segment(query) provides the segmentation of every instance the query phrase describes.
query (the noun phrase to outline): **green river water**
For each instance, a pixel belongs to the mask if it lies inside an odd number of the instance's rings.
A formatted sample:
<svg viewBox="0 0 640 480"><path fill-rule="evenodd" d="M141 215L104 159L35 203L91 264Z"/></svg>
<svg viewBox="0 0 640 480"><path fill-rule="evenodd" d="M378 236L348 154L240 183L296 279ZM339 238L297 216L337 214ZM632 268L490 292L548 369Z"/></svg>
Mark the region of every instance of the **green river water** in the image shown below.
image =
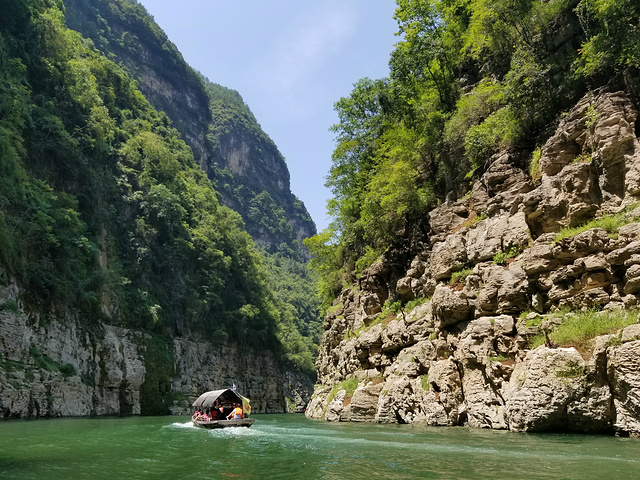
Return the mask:
<svg viewBox="0 0 640 480"><path fill-rule="evenodd" d="M433 428L415 425L339 424L308 420L301 415L255 415L256 421L253 427L218 430L205 430L192 427L188 417L143 417L104 419L62 419L0 422L0 479L205 479L209 478L256 479L442 479L640 479L640 440L610 437L558 434L522 434L461 428Z"/></svg>

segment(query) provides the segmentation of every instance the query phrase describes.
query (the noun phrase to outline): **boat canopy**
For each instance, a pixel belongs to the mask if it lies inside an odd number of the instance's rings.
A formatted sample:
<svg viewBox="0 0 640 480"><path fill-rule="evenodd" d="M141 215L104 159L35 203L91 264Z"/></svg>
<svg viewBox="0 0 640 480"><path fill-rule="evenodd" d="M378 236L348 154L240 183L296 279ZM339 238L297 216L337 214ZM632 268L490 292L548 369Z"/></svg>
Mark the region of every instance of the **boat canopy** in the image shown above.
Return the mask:
<svg viewBox="0 0 640 480"><path fill-rule="evenodd" d="M191 406L208 408L213 407L217 399L221 405L230 405L234 403L242 403L245 410L247 410L246 405L249 405L249 400L235 392L233 389L223 389L221 390L217 390L206 392L197 398L192 404Z"/></svg>

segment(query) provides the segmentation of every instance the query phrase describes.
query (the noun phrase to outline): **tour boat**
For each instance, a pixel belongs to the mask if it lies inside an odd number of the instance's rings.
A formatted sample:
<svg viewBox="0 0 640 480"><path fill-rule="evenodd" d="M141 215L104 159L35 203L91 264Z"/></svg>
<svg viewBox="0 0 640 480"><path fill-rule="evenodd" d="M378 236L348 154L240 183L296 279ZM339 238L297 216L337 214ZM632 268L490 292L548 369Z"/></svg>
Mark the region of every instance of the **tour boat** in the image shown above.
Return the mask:
<svg viewBox="0 0 640 480"><path fill-rule="evenodd" d="M247 418L251 411L249 400L235 392L232 388L205 392L193 402L192 406L200 409L223 408L225 412L230 411L234 404L242 405L244 419L233 419L227 420L225 416L220 419L205 419L194 414L192 420L194 426L211 429L217 428L238 427L250 427L256 420L252 418Z"/></svg>

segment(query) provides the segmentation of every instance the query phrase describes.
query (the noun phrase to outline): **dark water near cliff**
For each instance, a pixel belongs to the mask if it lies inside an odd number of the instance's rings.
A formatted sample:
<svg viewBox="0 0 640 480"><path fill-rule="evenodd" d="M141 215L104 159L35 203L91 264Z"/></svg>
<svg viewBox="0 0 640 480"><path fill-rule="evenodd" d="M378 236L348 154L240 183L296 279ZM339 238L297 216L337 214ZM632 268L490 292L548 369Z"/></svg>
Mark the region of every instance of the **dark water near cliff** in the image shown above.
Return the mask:
<svg viewBox="0 0 640 480"><path fill-rule="evenodd" d="M66 419L0 422L0 479L122 479L173 478L302 479L481 479L640 479L640 440L598 436L517 434L461 428L433 428L411 425L341 424L310 421L299 415L256 415L254 427L208 431L191 427L187 417L155 417L112 419Z"/></svg>

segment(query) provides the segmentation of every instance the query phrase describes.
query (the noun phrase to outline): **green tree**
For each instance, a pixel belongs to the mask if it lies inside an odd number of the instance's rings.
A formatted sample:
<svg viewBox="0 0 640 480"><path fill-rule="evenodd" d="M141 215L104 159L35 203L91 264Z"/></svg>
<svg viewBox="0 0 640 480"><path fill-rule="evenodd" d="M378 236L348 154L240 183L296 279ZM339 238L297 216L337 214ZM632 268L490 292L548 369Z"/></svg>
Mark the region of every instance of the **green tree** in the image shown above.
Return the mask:
<svg viewBox="0 0 640 480"><path fill-rule="evenodd" d="M458 94L454 80L457 67L457 51L460 47L456 38L448 28L442 17L438 3L428 0L398 0L394 18L398 21L399 31L403 38L390 55L391 78L417 97L426 83L437 91L442 109L449 110L453 108Z"/></svg>
<svg viewBox="0 0 640 480"><path fill-rule="evenodd" d="M580 59L578 63L578 72L588 76L609 74L612 68L614 72L633 71L636 75L640 65L640 6L635 0L583 0L576 6L576 11L587 38L582 46Z"/></svg>
<svg viewBox="0 0 640 480"><path fill-rule="evenodd" d="M608 84L623 87L638 99L638 8L635 3L601 0L398 0L395 14L401 38L390 57L390 78L374 81L364 79L357 83L350 96L335 103L340 122L332 128L338 134L328 184L334 194L327 207L334 220L329 230L307 242L322 278L320 283L325 308L342 287L409 232L425 232L428 209L448 196L462 195L469 187L470 175L481 175L496 153L510 151L515 157L532 158L531 152L548 137L562 114L591 88ZM614 29L625 34L615 36Z"/></svg>

